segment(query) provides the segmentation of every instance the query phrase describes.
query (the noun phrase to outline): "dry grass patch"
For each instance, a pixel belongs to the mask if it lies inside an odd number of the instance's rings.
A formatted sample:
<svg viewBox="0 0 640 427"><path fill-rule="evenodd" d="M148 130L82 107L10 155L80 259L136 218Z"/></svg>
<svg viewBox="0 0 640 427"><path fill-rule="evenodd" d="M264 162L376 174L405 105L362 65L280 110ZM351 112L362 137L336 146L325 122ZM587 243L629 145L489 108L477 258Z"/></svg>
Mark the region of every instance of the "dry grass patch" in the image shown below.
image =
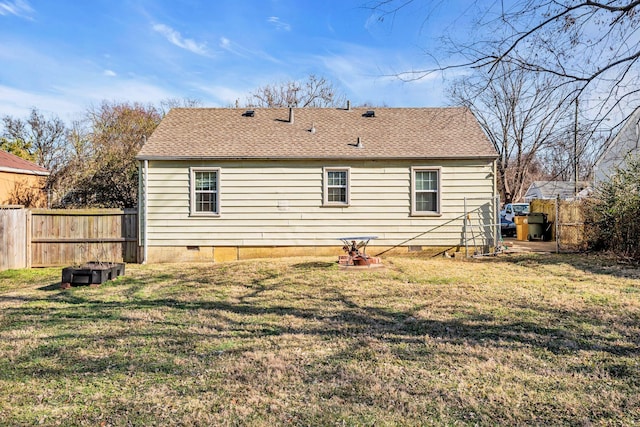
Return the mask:
<svg viewBox="0 0 640 427"><path fill-rule="evenodd" d="M441 259L387 258L385 269L342 270L329 258L264 260L217 264L127 266L127 275L97 288L56 289L61 269L0 272L0 420L7 425L318 425L558 425L628 425L640 422L640 318L640 278L636 271L597 257L553 256L521 256L465 262Z"/></svg>

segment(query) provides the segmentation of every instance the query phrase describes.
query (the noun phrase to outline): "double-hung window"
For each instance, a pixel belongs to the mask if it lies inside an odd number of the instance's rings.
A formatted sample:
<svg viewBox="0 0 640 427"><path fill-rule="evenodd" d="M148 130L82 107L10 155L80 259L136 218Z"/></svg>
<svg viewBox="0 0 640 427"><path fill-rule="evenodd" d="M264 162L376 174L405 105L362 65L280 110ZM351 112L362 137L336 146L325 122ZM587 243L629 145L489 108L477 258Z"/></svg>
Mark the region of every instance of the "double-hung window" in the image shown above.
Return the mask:
<svg viewBox="0 0 640 427"><path fill-rule="evenodd" d="M412 215L416 216L423 215L440 215L440 170L437 168L417 168L412 168Z"/></svg>
<svg viewBox="0 0 640 427"><path fill-rule="evenodd" d="M324 168L324 190L323 205L328 206L345 206L349 205L350 198L349 190L350 172L349 168Z"/></svg>
<svg viewBox="0 0 640 427"><path fill-rule="evenodd" d="M190 168L190 213L194 216L219 216L219 178L220 172L218 168Z"/></svg>

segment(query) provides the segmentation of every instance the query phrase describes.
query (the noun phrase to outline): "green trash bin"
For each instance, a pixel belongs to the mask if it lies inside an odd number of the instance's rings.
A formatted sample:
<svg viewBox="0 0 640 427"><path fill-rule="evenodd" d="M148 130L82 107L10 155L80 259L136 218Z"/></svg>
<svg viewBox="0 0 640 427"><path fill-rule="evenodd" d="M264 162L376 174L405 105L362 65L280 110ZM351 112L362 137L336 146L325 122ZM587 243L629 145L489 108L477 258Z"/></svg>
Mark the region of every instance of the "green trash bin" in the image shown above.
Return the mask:
<svg viewBox="0 0 640 427"><path fill-rule="evenodd" d="M537 212L532 212L527 215L528 231L527 240L544 240L545 234L547 227L547 216L545 213Z"/></svg>

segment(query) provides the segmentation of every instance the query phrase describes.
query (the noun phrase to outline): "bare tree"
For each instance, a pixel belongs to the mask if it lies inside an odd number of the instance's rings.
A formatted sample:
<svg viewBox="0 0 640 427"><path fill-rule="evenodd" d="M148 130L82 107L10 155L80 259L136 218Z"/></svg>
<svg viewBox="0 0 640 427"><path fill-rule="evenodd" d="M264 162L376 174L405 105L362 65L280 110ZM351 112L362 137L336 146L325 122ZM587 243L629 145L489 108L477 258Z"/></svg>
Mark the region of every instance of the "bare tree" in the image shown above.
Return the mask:
<svg viewBox="0 0 640 427"><path fill-rule="evenodd" d="M161 101L158 108L160 112L163 117L173 108L193 108L200 107L202 104L201 100L193 98L168 98Z"/></svg>
<svg viewBox="0 0 640 427"><path fill-rule="evenodd" d="M247 102L247 107L302 107L337 107L345 104L345 96L338 93L333 84L324 77L318 77L311 75L303 82L294 80L265 86L257 89L251 94Z"/></svg>
<svg viewBox="0 0 640 427"><path fill-rule="evenodd" d="M521 199L528 184L534 179L540 177L542 169L538 159L539 153L556 143L566 131L572 114L558 107L563 100L563 93L547 90L553 82L544 75L528 73L522 70L512 69L510 64L501 64L493 77L486 74L475 74L465 77L451 86L451 98L457 104L464 105L471 109L499 155L497 166L499 191L502 199L508 201Z"/></svg>
<svg viewBox="0 0 640 427"><path fill-rule="evenodd" d="M66 140L67 128L59 117L46 117L35 108L33 108L28 118L23 119L6 116L2 118L3 128L3 136L0 140L0 148L33 162L49 170L50 174L43 181L43 187L48 194L56 186L56 182L68 159L68 153ZM37 195L42 195L41 190L33 191L33 189L16 187L13 197L18 203L27 206L40 205L47 202Z"/></svg>
<svg viewBox="0 0 640 427"><path fill-rule="evenodd" d="M555 143L547 147L537 155L543 166L543 172L547 179L566 181L572 181L576 179L576 167L578 168L577 173L577 179L586 181L592 179L593 167L598 154L605 143L607 134L603 134L593 131L595 130L588 123L579 126L576 136L574 129L568 130L562 134L556 139Z"/></svg>
<svg viewBox="0 0 640 427"><path fill-rule="evenodd" d="M64 173L59 174L59 199L56 204L60 206L86 207L84 206L129 208L137 205L138 180L136 155L145 140L155 129L163 116L162 109L151 105L109 102L104 102L99 106L89 108L84 121L75 123L68 135L69 146L72 147L73 155L65 166Z"/></svg>
<svg viewBox="0 0 640 427"><path fill-rule="evenodd" d="M96 154L90 138L90 131L83 120L75 120L68 129L66 137L67 149L68 155L66 161L50 175L50 183L49 187L51 202L55 207L67 207L69 206L80 207L80 205L75 203L69 203L65 204L61 203L61 199L72 194L78 183L89 179L90 167Z"/></svg>
<svg viewBox="0 0 640 427"><path fill-rule="evenodd" d="M462 67L479 69L493 76L500 73L501 65L508 64L513 68L554 76L555 86L567 88L562 108L577 98L581 98L585 110L590 109L589 116L599 119L613 116L618 124L630 112L640 99L640 0L516 0L512 2L494 2L476 1L469 3L465 12L477 16L473 26L475 33L459 32L442 38L450 56L437 58L437 66L398 74L405 79L418 79L433 72ZM373 0L364 4L379 13L379 19L393 18L415 0ZM425 21L436 19L443 2L436 0L429 0L429 10L425 12Z"/></svg>
<svg viewBox="0 0 640 427"><path fill-rule="evenodd" d="M8 116L1 118L4 126L3 137L3 148L42 166L53 172L65 161L66 133L66 125L57 117L47 118L34 107L29 117L25 120Z"/></svg>
<svg viewBox="0 0 640 427"><path fill-rule="evenodd" d="M95 153L92 164L89 179L82 182L85 193L90 197L86 198L95 206L114 207L135 207L137 203L138 181L136 155L146 139L156 128L162 117L162 112L156 107L149 105L122 103L113 103L103 102L99 107L90 109L86 115L91 128L90 139L92 148Z"/></svg>

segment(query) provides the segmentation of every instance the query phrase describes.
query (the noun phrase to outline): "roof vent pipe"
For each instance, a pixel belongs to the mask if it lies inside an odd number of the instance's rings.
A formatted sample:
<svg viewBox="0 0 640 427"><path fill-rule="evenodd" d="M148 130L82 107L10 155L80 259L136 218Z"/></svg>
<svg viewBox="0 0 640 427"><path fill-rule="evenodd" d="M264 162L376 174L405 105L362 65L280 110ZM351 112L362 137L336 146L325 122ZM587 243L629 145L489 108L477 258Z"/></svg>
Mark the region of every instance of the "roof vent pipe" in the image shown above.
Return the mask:
<svg viewBox="0 0 640 427"><path fill-rule="evenodd" d="M292 107L289 107L289 123L293 124L294 122L294 112Z"/></svg>
<svg viewBox="0 0 640 427"><path fill-rule="evenodd" d="M346 106L347 111L350 111L351 109L351 105L350 100L345 101L347 102L347 108Z"/></svg>
<svg viewBox="0 0 640 427"><path fill-rule="evenodd" d="M358 137L357 140L356 148L364 148L364 146L363 145L360 137Z"/></svg>

